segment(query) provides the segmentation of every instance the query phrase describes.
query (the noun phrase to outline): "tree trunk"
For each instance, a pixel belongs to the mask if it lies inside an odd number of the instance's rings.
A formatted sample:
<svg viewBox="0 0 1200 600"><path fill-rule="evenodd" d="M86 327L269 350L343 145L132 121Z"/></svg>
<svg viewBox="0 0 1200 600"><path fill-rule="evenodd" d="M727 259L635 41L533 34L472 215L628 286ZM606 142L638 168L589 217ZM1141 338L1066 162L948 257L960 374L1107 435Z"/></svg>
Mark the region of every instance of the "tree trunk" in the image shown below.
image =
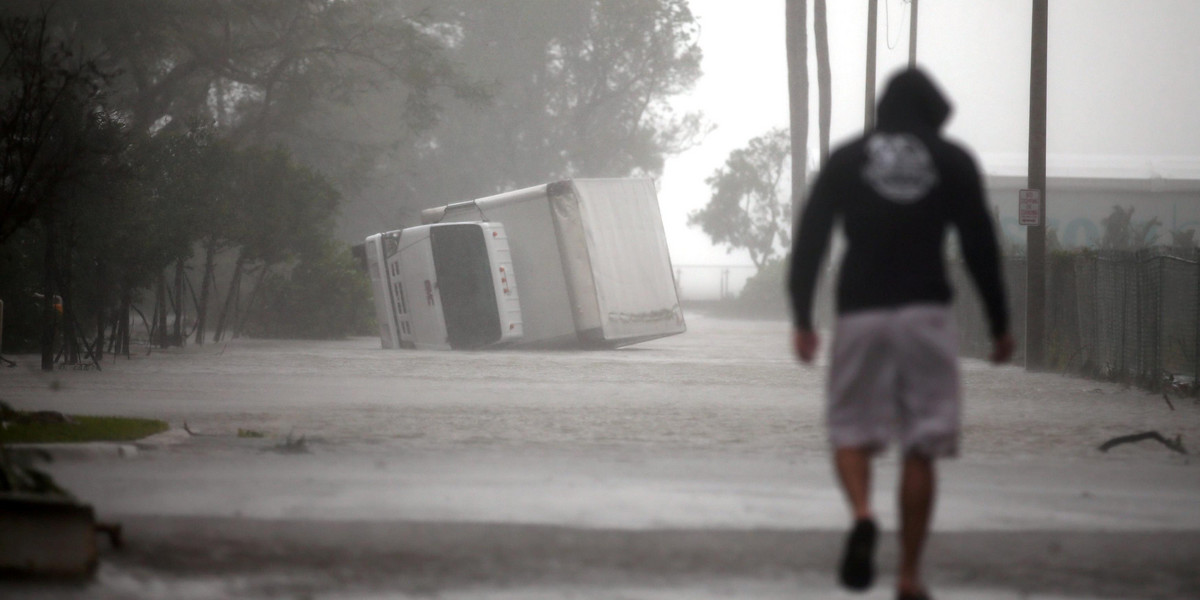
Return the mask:
<svg viewBox="0 0 1200 600"><path fill-rule="evenodd" d="M107 321L105 317L107 310L106 296L103 292L108 283L107 274L107 263L103 260L97 260L95 271L97 286L100 292L99 297L103 299L97 304L95 313L96 325L95 341L91 346L91 354L97 360L102 360L106 339Z"/></svg>
<svg viewBox="0 0 1200 600"><path fill-rule="evenodd" d="M54 295L56 276L55 253L56 237L54 224L49 218L44 221L45 233L45 239L43 294L41 344L41 367L43 371L52 371L54 367L55 352L54 345L56 330L57 317L54 305Z"/></svg>
<svg viewBox="0 0 1200 600"><path fill-rule="evenodd" d="M202 346L205 333L208 299L210 290L214 284L214 269L216 249L216 240L210 240L205 243L205 251L204 272L197 311L196 343Z"/></svg>
<svg viewBox="0 0 1200 600"><path fill-rule="evenodd" d="M160 271L156 287L155 309L154 310L151 344L160 348L166 348L168 345L168 340L166 328L166 314L167 310L166 293L166 280L165 273Z"/></svg>
<svg viewBox="0 0 1200 600"><path fill-rule="evenodd" d="M235 339L241 336L244 331L247 321L250 317L255 306L262 294L265 278L269 271L268 265L263 264L256 280L255 285L250 298L247 304L247 308L242 317L237 322L233 334Z"/></svg>
<svg viewBox="0 0 1200 600"><path fill-rule="evenodd" d="M119 352L127 358L130 358L130 339L131 335L130 324L130 313L132 309L132 292L128 285L123 285L121 294L119 322L120 323L119 340Z"/></svg>
<svg viewBox="0 0 1200 600"><path fill-rule="evenodd" d="M792 153L791 204L793 219L798 219L806 188L807 174L807 153L809 94L809 83L807 67L807 0L786 0L786 43L788 74L791 149Z"/></svg>
<svg viewBox="0 0 1200 600"><path fill-rule="evenodd" d="M178 259L175 266L174 289L174 308L175 320L171 337L171 345L181 348L184 344L183 322L185 318L184 289L185 263L184 259Z"/></svg>
<svg viewBox="0 0 1200 600"><path fill-rule="evenodd" d="M244 261L244 255L243 251L239 250L238 258L236 259L234 272L232 276L226 298L217 322L213 337L213 342L219 342L223 336L225 327L229 313L233 310L236 314L236 302L237 297L240 293L240 283L242 276ZM236 315L232 317L236 321Z"/></svg>
<svg viewBox="0 0 1200 600"><path fill-rule="evenodd" d="M61 348L60 353L64 356L64 364L75 365L80 364L80 351L78 339L81 332L77 330L74 316L70 263L56 266L56 270L59 276L58 287L59 293L56 297L60 322L61 338ZM72 237L68 236L67 249L72 246L70 241ZM69 250L66 255L70 255Z"/></svg>
<svg viewBox="0 0 1200 600"><path fill-rule="evenodd" d="M93 349L92 354L98 359L102 358L104 350L104 346L106 339L106 329L105 310L102 305L97 308L95 315L96 323L96 338L92 347Z"/></svg>
<svg viewBox="0 0 1200 600"><path fill-rule="evenodd" d="M814 23L815 49L817 65L819 125L819 167L823 167L829 155L831 116L831 75L826 4L826 0L814 0Z"/></svg>

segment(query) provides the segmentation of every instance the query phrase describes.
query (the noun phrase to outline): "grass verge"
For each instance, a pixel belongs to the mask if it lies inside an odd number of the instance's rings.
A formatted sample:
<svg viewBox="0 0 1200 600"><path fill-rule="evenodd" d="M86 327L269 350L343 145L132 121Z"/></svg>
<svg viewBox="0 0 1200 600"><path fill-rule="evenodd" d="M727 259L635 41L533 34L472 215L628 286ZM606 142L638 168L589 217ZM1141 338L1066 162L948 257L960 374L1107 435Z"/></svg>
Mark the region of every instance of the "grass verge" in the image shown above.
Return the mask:
<svg viewBox="0 0 1200 600"><path fill-rule="evenodd" d="M27 414L18 413L16 418L6 419L0 429L0 443L6 444L23 443L60 443L106 441L132 441L165 431L170 427L166 422L152 419L98 416L71 416L62 422L43 422L30 419Z"/></svg>

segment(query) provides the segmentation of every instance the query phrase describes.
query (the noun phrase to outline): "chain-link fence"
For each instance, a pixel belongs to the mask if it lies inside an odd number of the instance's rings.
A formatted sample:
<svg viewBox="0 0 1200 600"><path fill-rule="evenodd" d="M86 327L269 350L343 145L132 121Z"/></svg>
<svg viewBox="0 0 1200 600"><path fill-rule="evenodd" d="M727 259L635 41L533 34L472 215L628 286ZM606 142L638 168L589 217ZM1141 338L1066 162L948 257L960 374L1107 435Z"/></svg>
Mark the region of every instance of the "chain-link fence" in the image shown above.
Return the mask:
<svg viewBox="0 0 1200 600"><path fill-rule="evenodd" d="M1047 261L1046 350L1047 368L1137 384L1155 390L1167 385L1192 388L1200 371L1200 261L1196 251L1174 252L1159 249L1139 252L1085 252L1054 254ZM951 271L958 294L956 309L960 323L962 351L967 355L984 357L991 348L983 310L964 266L958 263ZM1012 330L1020 338L1025 329L1026 260L1022 258L1005 259L1005 275L1012 317ZM1018 351L1017 361L1024 361L1023 353Z"/></svg>

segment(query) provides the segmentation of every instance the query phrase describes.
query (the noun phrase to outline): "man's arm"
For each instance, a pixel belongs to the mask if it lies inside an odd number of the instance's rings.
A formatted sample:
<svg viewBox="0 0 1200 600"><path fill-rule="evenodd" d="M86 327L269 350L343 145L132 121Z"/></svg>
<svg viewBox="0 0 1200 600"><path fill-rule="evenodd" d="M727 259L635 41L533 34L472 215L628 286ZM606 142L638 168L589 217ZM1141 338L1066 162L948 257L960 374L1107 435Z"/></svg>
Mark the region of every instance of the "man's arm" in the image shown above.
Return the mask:
<svg viewBox="0 0 1200 600"><path fill-rule="evenodd" d="M815 355L819 341L813 331L812 314L812 304L819 268L831 235L835 214L835 194L830 172L834 169L827 167L820 175L801 213L794 235L788 285L791 301L795 331L793 341L796 352L805 363L811 361Z"/></svg>
<svg viewBox="0 0 1200 600"><path fill-rule="evenodd" d="M1001 273L1001 266L997 238L986 205L979 172L973 160L968 155L962 154L956 174L960 179L959 199L954 221L966 264L984 304L994 344L992 359L996 362L1005 362L1011 355L1014 344L1009 329L1008 312Z"/></svg>

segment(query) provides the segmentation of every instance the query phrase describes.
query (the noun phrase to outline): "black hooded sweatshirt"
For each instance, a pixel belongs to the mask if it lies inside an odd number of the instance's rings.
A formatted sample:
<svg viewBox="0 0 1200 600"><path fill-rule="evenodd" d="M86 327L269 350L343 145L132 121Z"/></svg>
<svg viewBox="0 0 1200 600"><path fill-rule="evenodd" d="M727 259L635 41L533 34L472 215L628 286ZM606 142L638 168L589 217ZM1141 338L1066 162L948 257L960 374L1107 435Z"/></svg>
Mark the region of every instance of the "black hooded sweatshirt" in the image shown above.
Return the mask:
<svg viewBox="0 0 1200 600"><path fill-rule="evenodd" d="M837 310L840 315L868 309L885 309L920 303L948 304L952 298L943 252L949 226L957 230L964 259L983 299L993 338L1009 332L997 245L975 161L963 148L941 137L939 132L952 108L930 79L919 70L909 69L893 78L879 103L875 131L834 151L819 175L804 208L794 239L789 285L796 328L812 331L812 301L818 270L836 220L841 222L847 243L837 288Z"/></svg>

